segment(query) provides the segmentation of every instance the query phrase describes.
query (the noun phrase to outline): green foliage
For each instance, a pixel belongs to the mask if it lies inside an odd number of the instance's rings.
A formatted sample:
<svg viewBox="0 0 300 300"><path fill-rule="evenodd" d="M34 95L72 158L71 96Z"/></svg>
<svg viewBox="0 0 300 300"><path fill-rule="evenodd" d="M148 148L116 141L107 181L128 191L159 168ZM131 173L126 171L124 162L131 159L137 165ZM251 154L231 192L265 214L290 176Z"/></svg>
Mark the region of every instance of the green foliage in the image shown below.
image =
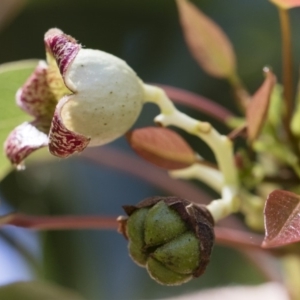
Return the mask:
<svg viewBox="0 0 300 300"><path fill-rule="evenodd" d="M0 65L0 93L1 97L0 102L1 103L0 110L0 144L3 145L8 135L16 126L29 119L31 117L17 107L15 101L15 94L18 89L22 86L28 77L32 72L37 64L37 60L24 60L22 61L8 63ZM2 179L7 173L10 167L10 163L5 156L3 150L1 150L0 159L0 179Z"/></svg>
<svg viewBox="0 0 300 300"><path fill-rule="evenodd" d="M0 299L7 300L14 300L18 299L27 300L42 300L40 299L47 300L85 300L76 293L67 289L51 284L42 282L20 282L5 286L0 289Z"/></svg>

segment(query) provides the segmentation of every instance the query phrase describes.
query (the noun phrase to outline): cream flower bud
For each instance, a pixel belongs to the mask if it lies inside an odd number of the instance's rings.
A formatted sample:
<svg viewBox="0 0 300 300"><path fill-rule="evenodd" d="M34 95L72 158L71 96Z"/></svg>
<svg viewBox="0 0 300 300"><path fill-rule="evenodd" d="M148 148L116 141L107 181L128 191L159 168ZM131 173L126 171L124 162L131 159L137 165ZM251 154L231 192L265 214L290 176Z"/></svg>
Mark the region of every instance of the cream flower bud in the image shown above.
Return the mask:
<svg viewBox="0 0 300 300"><path fill-rule="evenodd" d="M64 125L70 130L91 138L89 146L95 146L108 143L122 135L133 125L140 113L143 104L144 96L144 91L143 84L132 69L122 60L114 56L99 50L81 49L71 63L64 77L65 84L74 94L70 96L68 101L62 108L61 115Z"/></svg>
<svg viewBox="0 0 300 300"><path fill-rule="evenodd" d="M123 135L133 124L140 114L144 101L145 95L144 84L130 67L122 60L112 55L99 50L83 49L74 38L65 34L60 29L51 29L45 35L45 42L47 58L47 63L42 60L33 73L17 93L16 98L18 106L35 118L33 121L24 123L14 129L5 142L5 153L14 165L20 165L29 154L38 149L48 145L50 151L54 156L67 157L74 153L83 151L88 146L96 146L108 143Z"/></svg>

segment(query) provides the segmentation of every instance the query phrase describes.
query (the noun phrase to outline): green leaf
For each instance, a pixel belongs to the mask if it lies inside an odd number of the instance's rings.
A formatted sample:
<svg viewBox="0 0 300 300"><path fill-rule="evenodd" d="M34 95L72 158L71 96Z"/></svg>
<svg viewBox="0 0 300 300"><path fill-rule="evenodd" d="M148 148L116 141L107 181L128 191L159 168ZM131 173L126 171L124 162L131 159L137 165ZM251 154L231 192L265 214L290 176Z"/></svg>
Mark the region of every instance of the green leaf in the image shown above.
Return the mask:
<svg viewBox="0 0 300 300"><path fill-rule="evenodd" d="M25 121L30 119L30 116L24 112L16 105L15 100L15 96L16 92L24 83L33 71L37 64L39 60L24 60L15 62L7 63L0 65L0 145L1 149L0 158L0 180L6 175L10 168L10 163L5 156L3 149L3 145L9 133L18 125Z"/></svg>
<svg viewBox="0 0 300 300"><path fill-rule="evenodd" d="M0 299L7 300L14 300L18 299L27 300L85 300L75 292L58 286L53 284L42 282L34 281L32 282L20 282L8 285L0 288Z"/></svg>

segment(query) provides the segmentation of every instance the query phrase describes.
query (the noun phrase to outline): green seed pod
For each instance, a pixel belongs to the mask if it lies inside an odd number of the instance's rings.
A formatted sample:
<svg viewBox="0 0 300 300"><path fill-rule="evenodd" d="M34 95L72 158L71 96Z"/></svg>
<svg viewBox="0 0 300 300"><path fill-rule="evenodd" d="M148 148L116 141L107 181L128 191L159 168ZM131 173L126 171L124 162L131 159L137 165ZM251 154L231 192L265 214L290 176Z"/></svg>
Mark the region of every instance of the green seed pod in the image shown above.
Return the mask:
<svg viewBox="0 0 300 300"><path fill-rule="evenodd" d="M198 277L204 272L209 260L214 242L213 221L212 217L205 206L199 206L177 197L152 197L146 199L135 206L124 206L124 209L128 216L119 218L120 224L120 232L130 241L128 246L130 255L137 264L146 268L151 277L159 283L166 285L179 285L190 280L192 277Z"/></svg>

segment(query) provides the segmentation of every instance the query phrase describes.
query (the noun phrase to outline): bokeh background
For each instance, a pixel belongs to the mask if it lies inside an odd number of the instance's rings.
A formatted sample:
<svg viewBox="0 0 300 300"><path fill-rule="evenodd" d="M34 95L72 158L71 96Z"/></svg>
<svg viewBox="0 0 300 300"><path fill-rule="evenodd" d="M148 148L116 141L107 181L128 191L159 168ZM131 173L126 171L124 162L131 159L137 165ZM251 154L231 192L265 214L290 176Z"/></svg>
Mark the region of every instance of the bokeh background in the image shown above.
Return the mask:
<svg viewBox="0 0 300 300"><path fill-rule="evenodd" d="M50 0L19 1L15 0L0 0L0 63L30 58L44 58L43 34L50 28L57 27L76 38L86 47L104 50L124 59L145 82L168 84L201 94L235 111L231 90L227 82L207 76L195 62L191 56L184 41L174 0ZM113 300L155 299L174 296L208 287L241 284L255 284L263 282L264 278L252 264L239 252L220 246L215 247L211 263L203 276L180 287L163 287L152 281L144 270L133 263L128 256L126 242L122 236L113 231L94 231L88 230L39 233L27 230L6 227L0 229L0 285L22 280L43 279L77 291L88 300L108 299ZM159 190L138 178L103 165L87 162L78 156L64 161L59 160L29 165L24 172L11 172L0 184L1 214L15 210L36 215L60 215L64 214L83 215L123 215L121 204L133 204L151 195L166 195L165 191ZM238 72L251 92L255 91L263 80L262 69L265 65L271 66L280 79L281 65L280 33L277 10L266 0L196 0L196 4L222 27L234 45L238 62ZM151 126L153 117L159 112L154 106L146 105L135 127ZM206 147L195 139L185 136L197 151L211 159L211 154ZM293 30L295 65L299 65L300 32ZM133 155L123 137L109 146ZM291 12L293 28L300 28L299 9ZM185 110L191 115L202 119L206 117L197 112ZM226 133L226 129L220 124L215 124L220 131ZM295 79L298 72L295 67Z"/></svg>

